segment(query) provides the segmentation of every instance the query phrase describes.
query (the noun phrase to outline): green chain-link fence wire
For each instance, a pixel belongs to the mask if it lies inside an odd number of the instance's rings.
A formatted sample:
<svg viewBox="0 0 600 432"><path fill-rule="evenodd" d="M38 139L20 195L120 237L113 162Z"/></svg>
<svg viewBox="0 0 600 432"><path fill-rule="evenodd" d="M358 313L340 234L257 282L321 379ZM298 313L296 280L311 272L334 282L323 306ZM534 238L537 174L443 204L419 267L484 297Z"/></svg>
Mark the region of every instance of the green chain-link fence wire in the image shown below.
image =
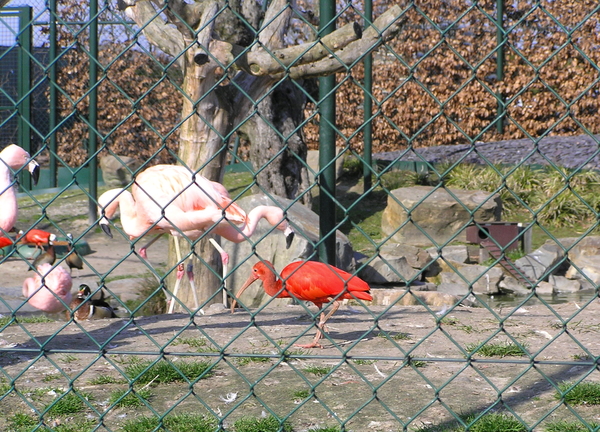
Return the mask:
<svg viewBox="0 0 600 432"><path fill-rule="evenodd" d="M581 405L568 401L567 393L578 386L598 382L597 285L588 272L569 262L590 289L575 308L562 308L537 292L541 283L567 263L567 254L597 228L597 204L584 197L577 185L586 167L599 153L595 136L599 72L597 56L599 6L591 2L558 7L558 2L517 2L505 5L504 27L499 26L496 2L401 2L402 31L373 53L374 87L363 85L361 58L336 75L336 143L342 150L338 157L352 156L364 164L361 143L372 124L374 151L398 150L391 162L364 165L370 177L364 194L329 194L337 214L324 214L335 228L352 234L366 257L355 264L356 275L381 259L407 289L389 303L366 306L354 325L349 342L341 343L332 320L333 334L324 334L325 351L296 349L293 345L313 336L318 316L314 308L301 305L310 322L290 325L290 313L272 301L236 314L203 315L181 303L185 315L139 316L145 304L173 288L167 277L176 273L176 266L159 272L142 259L139 266L150 273L148 299L136 307L112 295L124 318L90 324L71 319L37 323L28 318L26 303L2 297L0 420L3 430L109 431L132 430L183 430L176 422L188 415L205 415L206 429L184 423L189 430L244 430L237 420L249 415L274 419L275 430L305 430L318 426L332 430L475 430L494 413L513 419L521 425L499 430L546 430L553 420L575 421L581 430L599 430L598 402ZM133 176L155 163L182 163L177 153L177 135L187 118L181 118L183 87L179 58L167 57L143 37L141 30L113 3L99 3L99 58L91 57L88 4L52 5L36 2L29 22L15 22L16 10L1 11L2 34L2 146L16 139L18 123L31 129L31 156L60 164L58 188L42 195L24 189L21 204L36 211L26 223L67 236L56 210L60 202L76 196L95 203L96 197L86 183L89 161L100 155L134 155L145 160L140 168L127 169ZM446 253L470 225L483 223L474 216L483 205L469 208L449 186L453 174L475 158L497 179L485 188L491 201L496 194L515 203L524 234L530 231L558 246L562 257L546 269L512 306L496 307L475 288L508 253L506 246L490 239L501 251L476 278L469 278ZM441 190L447 192L471 217L457 226L452 236L440 241L413 217L425 200ZM408 227L414 227L434 245L434 260L410 277L400 273L383 249ZM597 147L579 166L566 171L541 150L541 140L554 132L588 135ZM549 171L558 172L560 185L542 202L532 202L510 183L535 155L545 158ZM430 187L420 202L410 207L396 197L388 180L409 155L424 167ZM438 263L457 275L469 287L444 307L435 306L414 293ZM481 153L476 142L505 138L526 138L534 145L517 166L503 167ZM575 230L558 230L544 218L549 207L567 193L586 208ZM409 216L392 231L379 236L360 222L380 215L385 203L394 203ZM469 149L448 163L438 164L420 155L417 149L425 142L469 144ZM96 269L84 254L83 263L110 295L111 278L145 241L135 238L127 255L115 257L106 273ZM314 142L315 123L326 121L310 108L320 102L307 92L306 118L288 135L275 131L284 140L302 130ZM31 86L19 93L10 78L18 55L29 56ZM336 24L365 21L363 5L337 4ZM296 14L288 43L304 42L318 29ZM21 249L6 250L0 266L32 267ZM271 196L256 180L267 165L251 167L253 181L231 196L236 201L253 188ZM505 357L484 357L483 349L498 342L517 350ZM548 326L537 328L522 314L535 303ZM366 94L374 100L371 117L362 119L358 103ZM96 233L96 224L87 224L74 237L75 246ZM57 24L56 58L47 62L53 18ZM247 260L266 259L256 252L237 261L224 279L229 280ZM237 129L222 137L229 158L241 158L232 151ZM157 9L156 18L181 17L167 3ZM226 71L210 91L226 84L236 86L226 64ZM258 115L267 94L258 96L247 119ZM478 306L468 325L461 305L474 303ZM185 262L200 241L182 241ZM311 251L320 247L291 219L298 236L308 239ZM88 154L88 133L98 134L97 151ZM90 62L98 65L98 81L88 82ZM552 74L570 76L576 90L555 85L566 82ZM54 120L47 116L51 92L56 92ZM90 84L98 93L98 106L90 108ZM24 32L32 32L32 50L22 46ZM18 109L26 101L32 104L31 120ZM247 239L257 250L268 234ZM129 236L114 224L115 243ZM375 3L375 18L393 4ZM219 11L243 17L224 3ZM290 149L286 146L270 157L270 163ZM538 334L542 341L531 347L528 338ZM326 167L315 170L306 167L316 180ZM145 426L133 429L135 419L144 419ZM473 171L473 176L483 182L484 171ZM128 398L138 402L134 408L123 405ZM569 354L556 346L566 340ZM218 290L201 308L221 296ZM562 243L563 232L576 240ZM317 180L303 194L317 190ZM414 298L416 306L399 307ZM95 108L97 121L88 116Z"/></svg>

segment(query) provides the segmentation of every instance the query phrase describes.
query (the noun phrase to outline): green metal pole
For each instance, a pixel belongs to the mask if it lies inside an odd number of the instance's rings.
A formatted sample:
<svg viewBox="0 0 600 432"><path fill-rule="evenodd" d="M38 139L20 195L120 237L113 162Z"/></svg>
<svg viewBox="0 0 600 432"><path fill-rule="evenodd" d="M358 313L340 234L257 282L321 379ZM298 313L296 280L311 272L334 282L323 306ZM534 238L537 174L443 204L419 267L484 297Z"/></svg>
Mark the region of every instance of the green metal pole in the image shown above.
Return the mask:
<svg viewBox="0 0 600 432"><path fill-rule="evenodd" d="M364 148L363 157L363 179L364 187L363 191L366 193L372 186L371 176L372 158L372 123L371 119L372 113L372 55L368 54L364 59L364 121L365 123L363 139ZM365 29L371 25L372 19L372 0L365 0Z"/></svg>
<svg viewBox="0 0 600 432"><path fill-rule="evenodd" d="M320 116L319 139L320 188L319 200L320 204L320 235L321 241L318 250L321 261L335 265L336 247L335 225L336 221L335 215L336 211L335 200L335 137L335 119L336 111L334 90L335 86L335 75L319 78L319 112ZM335 0L320 0L320 27L319 38L335 30Z"/></svg>
<svg viewBox="0 0 600 432"><path fill-rule="evenodd" d="M97 71L98 48L98 0L90 0L89 6L90 10L89 45L90 44L89 50L90 54L89 85L91 90L89 96L89 128L88 126L89 133L88 154L91 155L88 162L89 172L89 192L90 196L89 203L89 219L90 223L95 223L97 216L97 186L98 174L97 159L95 155L97 148L97 91L96 87L98 70Z"/></svg>
<svg viewBox="0 0 600 432"><path fill-rule="evenodd" d="M57 74L56 66L57 52L57 27L56 23L57 5L56 0L50 0L50 27L49 66L49 132L50 130L49 145L50 154L49 163L50 187L57 187L57 160L56 156L57 150L57 142L55 129L57 124L57 90L56 86Z"/></svg>
<svg viewBox="0 0 600 432"><path fill-rule="evenodd" d="M18 111L18 141L20 146L31 154L31 132L30 128L31 120L31 100L30 96L31 84L31 63L32 41L32 7L23 7L19 9L19 34L17 40L20 48L18 52L19 71L18 80L18 103L17 107ZM20 183L24 189L31 190L32 186L31 176L25 175L20 176Z"/></svg>
<svg viewBox="0 0 600 432"><path fill-rule="evenodd" d="M504 62L505 58L504 51L505 33L503 25L504 5L504 0L497 0L497 43L498 47L497 54L497 69L496 74L498 83L504 80ZM498 109L497 113L498 115L497 130L500 134L504 132L504 114L505 110L504 103L504 99L500 93L497 93Z"/></svg>

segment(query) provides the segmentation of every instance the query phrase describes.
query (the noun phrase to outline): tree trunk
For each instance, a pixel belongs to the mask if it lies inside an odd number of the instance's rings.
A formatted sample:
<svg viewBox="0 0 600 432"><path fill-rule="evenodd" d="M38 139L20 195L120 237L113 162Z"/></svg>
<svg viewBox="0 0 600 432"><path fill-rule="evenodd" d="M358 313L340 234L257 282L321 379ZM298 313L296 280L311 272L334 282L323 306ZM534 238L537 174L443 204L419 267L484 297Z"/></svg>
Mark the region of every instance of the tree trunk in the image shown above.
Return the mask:
<svg viewBox="0 0 600 432"><path fill-rule="evenodd" d="M284 81L272 90L271 94L263 99L251 121L247 122L240 130L251 141L250 154L250 159L255 170L264 167L257 175L257 191L263 191L290 199L300 197L300 202L306 205L310 205L312 201L310 193L304 193L312 182L306 167L307 147L299 127L304 119L304 109L307 99L303 90L290 81Z"/></svg>

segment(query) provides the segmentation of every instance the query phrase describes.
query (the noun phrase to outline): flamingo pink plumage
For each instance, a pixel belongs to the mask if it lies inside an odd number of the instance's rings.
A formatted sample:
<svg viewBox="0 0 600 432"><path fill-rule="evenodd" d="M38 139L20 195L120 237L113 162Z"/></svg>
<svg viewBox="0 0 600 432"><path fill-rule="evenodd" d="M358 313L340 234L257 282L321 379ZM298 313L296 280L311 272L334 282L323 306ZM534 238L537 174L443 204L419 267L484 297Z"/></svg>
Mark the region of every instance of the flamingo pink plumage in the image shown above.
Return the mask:
<svg viewBox="0 0 600 432"><path fill-rule="evenodd" d="M147 169L136 177L131 193L121 189L115 189L108 191L99 198L100 225L107 234L111 235L107 219L113 217L118 207L121 212L121 221L124 231L133 239L151 233L161 234L166 232L174 236L186 236L193 241L208 231L237 243L244 241L254 232L260 219L265 218L271 225L285 232L288 248L295 233L285 218L284 212L277 206L258 206L247 214L241 207L231 200L225 187L198 174L194 174L188 169L182 166L168 165L158 165ZM214 242L220 253L225 265L229 256ZM149 246L151 242L140 249L140 255ZM181 267L178 271L178 282L183 273ZM188 266L188 278L193 274Z"/></svg>
<svg viewBox="0 0 600 432"><path fill-rule="evenodd" d="M33 179L34 184L36 184L39 176L39 165L30 156L28 152L13 144L4 148L0 153L0 210L0 233L11 231L17 218L18 209L16 197L16 191L13 186L13 182L11 169L16 171L27 165Z"/></svg>
<svg viewBox="0 0 600 432"><path fill-rule="evenodd" d="M312 343L305 345L295 345L305 348L321 347L318 341L322 338L326 322L338 309L342 299L358 299L366 301L372 301L369 285L361 279L333 266L313 261L297 261L286 266L281 273L281 278L278 278L272 264L268 261L261 261L254 265L251 274L235 296L239 298L246 289L258 279L262 280L265 292L271 297L284 298L295 298L299 300L312 302L321 310L324 303L334 302L328 315L322 311L316 335ZM233 314L237 302L233 300L231 308Z"/></svg>
<svg viewBox="0 0 600 432"><path fill-rule="evenodd" d="M45 312L54 313L64 310L70 303L72 298L71 290L72 286L72 279L70 275L64 268L57 266L53 268L50 264L44 263L37 267L37 274L33 277L25 279L23 286L23 295L27 298L30 305ZM62 299L62 302L58 299Z"/></svg>

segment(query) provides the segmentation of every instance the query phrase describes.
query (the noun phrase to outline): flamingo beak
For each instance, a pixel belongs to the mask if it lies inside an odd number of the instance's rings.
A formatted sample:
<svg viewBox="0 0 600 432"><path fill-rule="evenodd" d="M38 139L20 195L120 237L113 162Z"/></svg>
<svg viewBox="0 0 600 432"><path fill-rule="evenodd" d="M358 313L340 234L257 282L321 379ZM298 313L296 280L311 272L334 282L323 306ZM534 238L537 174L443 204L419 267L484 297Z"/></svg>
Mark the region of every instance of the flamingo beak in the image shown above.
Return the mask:
<svg viewBox="0 0 600 432"><path fill-rule="evenodd" d="M289 249L291 245L294 238L295 234L294 230L292 228L288 226L285 230L284 233L286 237L286 249Z"/></svg>
<svg viewBox="0 0 600 432"><path fill-rule="evenodd" d="M239 298L244 291L253 283L258 279L258 276L253 273L252 273L237 293L236 297ZM231 305L231 311L232 315L235 311L235 308L237 304L237 300L235 297Z"/></svg>
<svg viewBox="0 0 600 432"><path fill-rule="evenodd" d="M28 165L28 169L32 177L33 183L35 185L37 185L39 179L40 171L40 167L38 163L34 160L31 160Z"/></svg>
<svg viewBox="0 0 600 432"><path fill-rule="evenodd" d="M107 219L103 217L100 221L99 224L103 231L108 237L113 238L113 236Z"/></svg>

